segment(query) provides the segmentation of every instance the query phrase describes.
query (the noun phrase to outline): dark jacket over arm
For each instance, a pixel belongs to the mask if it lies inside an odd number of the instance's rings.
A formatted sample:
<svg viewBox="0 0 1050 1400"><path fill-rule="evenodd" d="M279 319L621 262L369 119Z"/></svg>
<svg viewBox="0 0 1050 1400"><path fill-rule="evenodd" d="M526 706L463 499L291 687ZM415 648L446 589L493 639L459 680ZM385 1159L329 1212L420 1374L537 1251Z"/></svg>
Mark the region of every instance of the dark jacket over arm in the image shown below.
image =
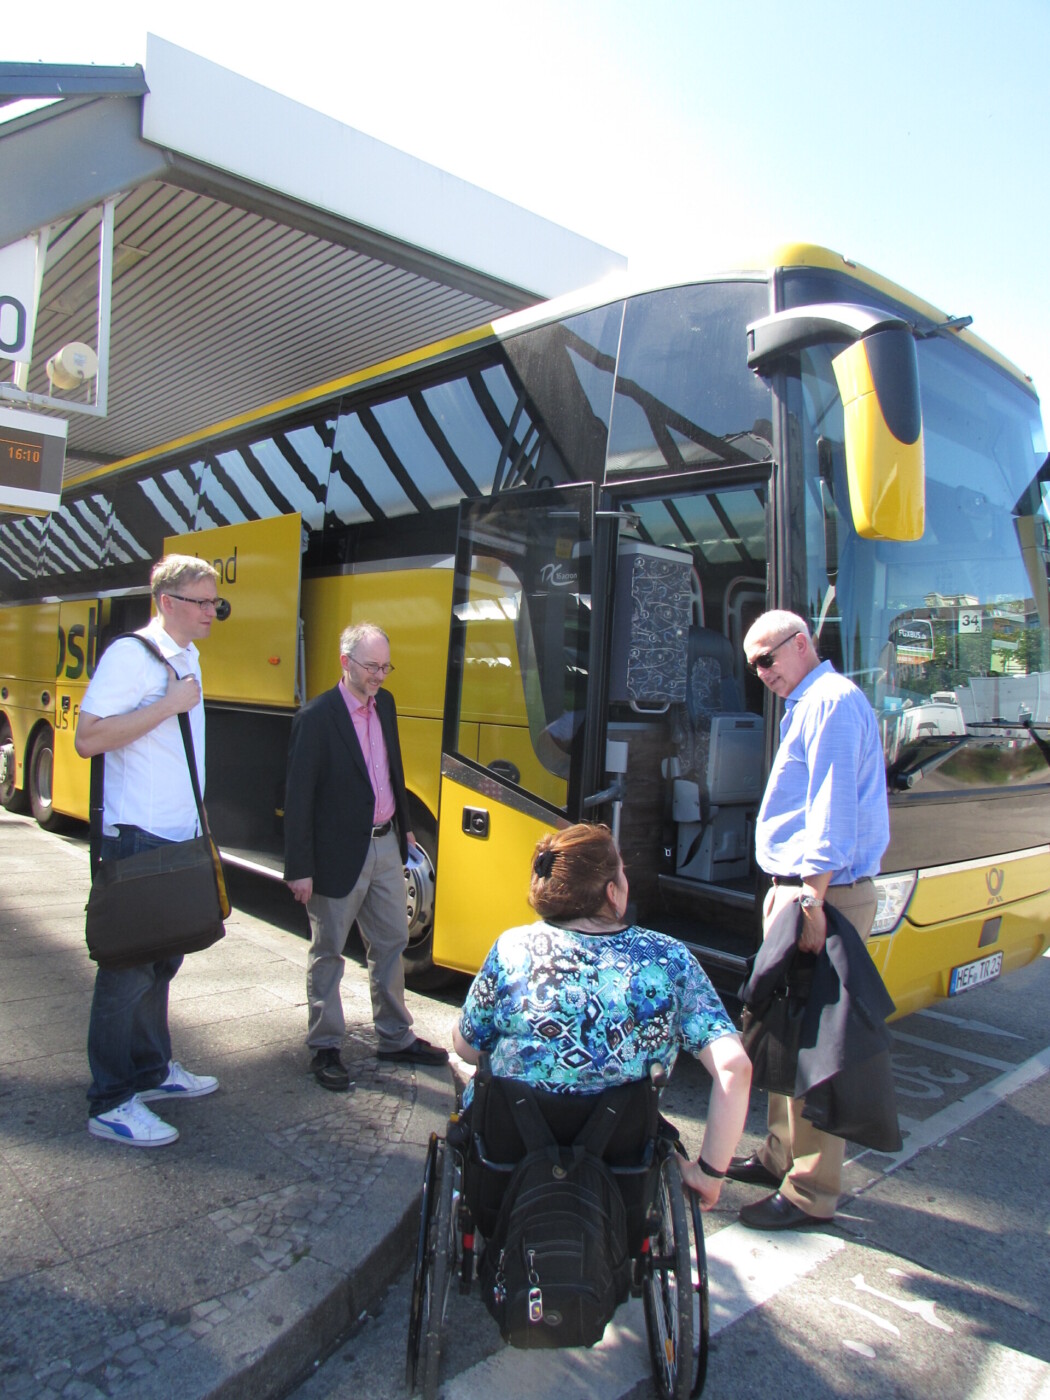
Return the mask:
<svg viewBox="0 0 1050 1400"><path fill-rule="evenodd" d="M371 837L374 809L374 794L359 740L338 685L309 702L294 719L289 748L284 809L285 880L313 878L315 893L342 899L354 887L363 866ZM386 745L395 804L395 817L403 860L407 853L405 834L409 827L407 798L393 696L381 689L376 696L376 708Z"/></svg>

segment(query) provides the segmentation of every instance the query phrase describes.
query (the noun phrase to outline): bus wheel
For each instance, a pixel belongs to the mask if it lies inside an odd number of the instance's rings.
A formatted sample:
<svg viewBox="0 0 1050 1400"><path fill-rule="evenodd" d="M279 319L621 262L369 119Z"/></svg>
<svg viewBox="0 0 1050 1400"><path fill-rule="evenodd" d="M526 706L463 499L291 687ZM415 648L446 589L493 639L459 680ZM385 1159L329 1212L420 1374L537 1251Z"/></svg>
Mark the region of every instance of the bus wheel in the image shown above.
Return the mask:
<svg viewBox="0 0 1050 1400"><path fill-rule="evenodd" d="M0 722L0 804L5 809L14 813L20 813L26 811L28 804L25 790L16 787L16 752L9 723L5 720Z"/></svg>
<svg viewBox="0 0 1050 1400"><path fill-rule="evenodd" d="M434 920L436 835L429 820L423 818L415 807L412 814L414 835L424 857L420 865L406 867L405 873L409 931L409 943L403 955L406 983L417 991L437 990L455 980L456 974L447 969L434 966L432 959Z"/></svg>
<svg viewBox="0 0 1050 1400"><path fill-rule="evenodd" d="M54 829L59 825L60 817L53 807L54 738L50 727L45 727L38 732L31 745L26 784L32 815L43 829Z"/></svg>

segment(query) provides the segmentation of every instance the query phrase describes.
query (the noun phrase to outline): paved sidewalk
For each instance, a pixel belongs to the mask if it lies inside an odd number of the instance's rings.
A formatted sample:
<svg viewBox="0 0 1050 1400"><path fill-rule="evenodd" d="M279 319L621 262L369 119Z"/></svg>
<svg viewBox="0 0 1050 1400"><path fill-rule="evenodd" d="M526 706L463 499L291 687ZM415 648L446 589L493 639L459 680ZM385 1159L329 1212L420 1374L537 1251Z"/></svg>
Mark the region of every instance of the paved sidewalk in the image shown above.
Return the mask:
<svg viewBox="0 0 1050 1400"><path fill-rule="evenodd" d="M428 1134L443 1129L453 1103L451 1071L378 1064L366 991L344 984L349 1031L345 1058L356 1086L348 1096L323 1092L308 1073L304 1042L306 941L235 910L219 945L187 959L174 982L170 1016L174 1055L190 1069L219 1076L219 1091L202 1100L153 1106L182 1133L177 1144L141 1151L94 1139L86 1132L86 1034L94 972L82 936L88 881L86 845L43 833L29 820L0 811L0 1393L8 1400L114 1396L151 1400L279 1396L370 1305L405 1262L414 1243L418 1190Z"/></svg>

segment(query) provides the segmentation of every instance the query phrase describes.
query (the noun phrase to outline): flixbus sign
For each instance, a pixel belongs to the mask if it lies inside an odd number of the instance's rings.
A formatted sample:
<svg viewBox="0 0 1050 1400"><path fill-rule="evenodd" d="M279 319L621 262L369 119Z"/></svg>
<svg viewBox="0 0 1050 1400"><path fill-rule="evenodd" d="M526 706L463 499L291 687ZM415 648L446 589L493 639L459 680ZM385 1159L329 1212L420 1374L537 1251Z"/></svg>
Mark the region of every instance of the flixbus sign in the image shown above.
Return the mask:
<svg viewBox="0 0 1050 1400"><path fill-rule="evenodd" d="M58 652L56 679L74 681L92 679L98 662L100 625L98 602L85 603L66 603L62 604L58 634Z"/></svg>

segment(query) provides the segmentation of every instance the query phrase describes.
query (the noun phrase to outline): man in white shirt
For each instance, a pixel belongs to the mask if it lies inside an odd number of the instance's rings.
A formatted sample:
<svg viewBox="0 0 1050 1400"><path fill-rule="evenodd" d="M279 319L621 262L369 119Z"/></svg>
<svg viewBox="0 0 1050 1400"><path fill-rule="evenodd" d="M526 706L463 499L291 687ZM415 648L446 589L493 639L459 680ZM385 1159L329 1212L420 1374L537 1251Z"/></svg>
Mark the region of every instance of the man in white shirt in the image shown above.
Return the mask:
<svg viewBox="0 0 1050 1400"><path fill-rule="evenodd" d="M193 641L208 637L214 617L228 615L228 606L217 595L217 571L197 557L170 555L153 567L150 583L157 614L143 631L168 660L165 665L133 639L118 639L103 654L81 704L75 741L77 752L86 758L106 753L102 859L120 859L198 834L198 814L177 715L188 712L201 792L204 788L204 715L199 654ZM97 970L88 1037L88 1055L91 1072L89 1132L97 1137L139 1147L161 1147L178 1139L178 1131L146 1107L147 1102L203 1097L219 1087L215 1077L193 1075L172 1059L168 1019L168 988L183 959L179 956L129 968Z"/></svg>

